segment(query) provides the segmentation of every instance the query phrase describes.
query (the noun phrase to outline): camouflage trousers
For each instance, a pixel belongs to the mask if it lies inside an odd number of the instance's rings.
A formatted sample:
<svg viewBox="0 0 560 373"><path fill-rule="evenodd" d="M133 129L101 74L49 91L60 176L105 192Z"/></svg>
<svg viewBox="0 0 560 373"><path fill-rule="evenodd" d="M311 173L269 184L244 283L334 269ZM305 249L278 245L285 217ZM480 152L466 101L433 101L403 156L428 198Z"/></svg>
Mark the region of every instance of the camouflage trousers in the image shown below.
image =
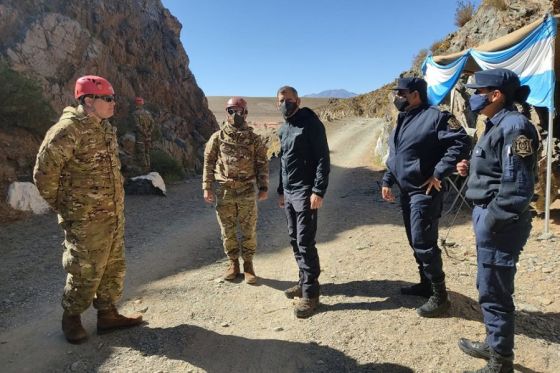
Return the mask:
<svg viewBox="0 0 560 373"><path fill-rule="evenodd" d="M216 194L217 198L216 209L218 221L221 229L221 234L224 250L228 258L235 260L241 256L246 261L251 261L256 251L257 239L256 233L257 213L256 192L252 189L243 191L227 188L219 188ZM238 241L238 229L239 227L240 236Z"/></svg>
<svg viewBox="0 0 560 373"><path fill-rule="evenodd" d="M62 300L62 308L72 314L79 314L85 311L92 303L99 310L106 310L121 297L123 289L125 270L124 245L124 218L121 213L119 219L113 216L102 221L88 222L76 221L70 222L66 221L61 223L65 233L63 260L63 266L68 274Z"/></svg>
<svg viewBox="0 0 560 373"><path fill-rule="evenodd" d="M151 147L151 143L148 141L137 141L135 144L135 156L137 164L141 167L142 171L146 174L151 171L150 153Z"/></svg>

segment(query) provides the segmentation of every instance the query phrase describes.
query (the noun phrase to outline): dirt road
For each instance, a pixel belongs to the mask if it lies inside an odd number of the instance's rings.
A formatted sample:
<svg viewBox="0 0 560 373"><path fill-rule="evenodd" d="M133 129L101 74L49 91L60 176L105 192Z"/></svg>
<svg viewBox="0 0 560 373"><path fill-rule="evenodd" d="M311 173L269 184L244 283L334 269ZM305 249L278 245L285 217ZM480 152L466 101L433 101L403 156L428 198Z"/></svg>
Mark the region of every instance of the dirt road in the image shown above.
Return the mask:
<svg viewBox="0 0 560 373"><path fill-rule="evenodd" d="M126 197L126 235L128 268L125 296L120 308L143 312L148 324L142 327L99 336L95 332L95 313L90 308L84 316L85 326L91 336L85 344L77 346L66 344L60 330L60 296L65 276L60 264L62 235L52 215L35 217L0 227L0 254L4 263L0 278L0 357L2 372L51 372L58 371L93 372L345 372L367 371L382 372L456 372L482 366L484 362L464 356L455 345L459 337L483 338L484 330L476 300L474 242L467 209L459 215L447 241L453 243L444 259L452 305L448 318L420 319L414 309L424 302L421 298L400 296L399 287L417 280L411 251L406 242L398 205L382 202L376 182L382 175L370 167L376 138L382 124L376 120L352 119L330 124L328 130L333 163L330 187L319 215L318 245L321 261L321 305L318 313L306 321L297 319L292 314L292 302L283 296L282 290L292 285L297 277L297 268L289 247L283 212L276 207L276 196L260 204L259 243L255 264L259 282L257 287L240 282L229 283L218 280L225 267L214 209L201 201L200 178L170 186L168 197ZM520 262L516 285L517 323L516 370L523 372L560 372L560 302L557 295L560 282L560 261L558 241L536 241L538 223ZM272 193L277 182L277 163L273 161L271 173ZM440 233L445 236L447 221L444 217Z"/></svg>

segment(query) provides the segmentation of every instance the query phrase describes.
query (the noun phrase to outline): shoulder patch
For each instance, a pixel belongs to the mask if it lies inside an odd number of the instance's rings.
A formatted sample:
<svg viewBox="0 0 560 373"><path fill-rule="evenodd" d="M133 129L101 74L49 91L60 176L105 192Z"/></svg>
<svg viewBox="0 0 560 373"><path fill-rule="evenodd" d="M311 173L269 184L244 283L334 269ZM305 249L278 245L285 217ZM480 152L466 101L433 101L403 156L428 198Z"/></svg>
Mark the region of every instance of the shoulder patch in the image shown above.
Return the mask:
<svg viewBox="0 0 560 373"><path fill-rule="evenodd" d="M457 130L462 128L462 126L461 124L455 116L450 116L448 119L448 128L453 130Z"/></svg>
<svg viewBox="0 0 560 373"><path fill-rule="evenodd" d="M519 135L513 140L512 145L512 150L513 154L517 155L523 158L533 154L533 149L532 145L531 140L524 135Z"/></svg>

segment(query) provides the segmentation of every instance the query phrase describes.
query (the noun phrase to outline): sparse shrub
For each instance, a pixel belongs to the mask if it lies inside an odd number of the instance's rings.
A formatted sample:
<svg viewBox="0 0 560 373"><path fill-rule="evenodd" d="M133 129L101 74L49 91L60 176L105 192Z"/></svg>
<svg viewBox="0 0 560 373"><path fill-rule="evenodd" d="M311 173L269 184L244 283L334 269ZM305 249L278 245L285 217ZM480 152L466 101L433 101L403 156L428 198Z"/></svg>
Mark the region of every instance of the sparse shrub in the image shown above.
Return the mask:
<svg viewBox="0 0 560 373"><path fill-rule="evenodd" d="M0 103L0 127L4 128L15 127L25 128L37 135L42 136L47 130L56 120L56 114L50 105L43 97L41 88L37 82L13 70L5 62L0 62Z"/></svg>
<svg viewBox="0 0 560 373"><path fill-rule="evenodd" d="M475 8L474 3L470 0L458 0L455 15L455 25L459 27L464 26L467 22L471 20L474 14Z"/></svg>
<svg viewBox="0 0 560 373"><path fill-rule="evenodd" d="M450 39L446 38L447 39L442 39L438 41L434 42L430 48L430 51L434 54L436 54L436 52L445 52L450 46Z"/></svg>
<svg viewBox="0 0 560 373"><path fill-rule="evenodd" d="M167 153L159 149L151 150L150 156L151 160L151 168L155 171L159 173L166 182L178 181L184 179L186 175L184 169L178 161L173 158Z"/></svg>
<svg viewBox="0 0 560 373"><path fill-rule="evenodd" d="M507 9L508 7L505 0L483 0L483 4L484 6L493 7L501 11L503 11Z"/></svg>

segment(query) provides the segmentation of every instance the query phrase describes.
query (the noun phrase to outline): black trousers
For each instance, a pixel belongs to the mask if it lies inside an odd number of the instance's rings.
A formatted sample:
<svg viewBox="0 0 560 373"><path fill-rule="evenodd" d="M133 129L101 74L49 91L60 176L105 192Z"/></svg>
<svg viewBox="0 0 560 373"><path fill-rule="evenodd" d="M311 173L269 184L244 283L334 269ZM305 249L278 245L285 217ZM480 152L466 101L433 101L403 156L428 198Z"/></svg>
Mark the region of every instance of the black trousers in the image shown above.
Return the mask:
<svg viewBox="0 0 560 373"><path fill-rule="evenodd" d="M318 278L320 274L320 267L315 238L317 227L317 210L310 209L310 192L304 193L291 193L285 192L284 196L285 202L285 211L287 219L288 231L293 251L299 270L299 283L302 288L303 298L314 298L319 296L319 285Z"/></svg>
<svg viewBox="0 0 560 373"><path fill-rule="evenodd" d="M439 219L440 218L443 205L443 192L434 192L429 195L422 193L408 194L405 192L401 192L401 203L403 219L409 243L414 253L414 257L418 265L419 271L425 275L432 282L440 282L445 279L445 275L443 271L443 264L441 256L441 251L437 244Z"/></svg>

